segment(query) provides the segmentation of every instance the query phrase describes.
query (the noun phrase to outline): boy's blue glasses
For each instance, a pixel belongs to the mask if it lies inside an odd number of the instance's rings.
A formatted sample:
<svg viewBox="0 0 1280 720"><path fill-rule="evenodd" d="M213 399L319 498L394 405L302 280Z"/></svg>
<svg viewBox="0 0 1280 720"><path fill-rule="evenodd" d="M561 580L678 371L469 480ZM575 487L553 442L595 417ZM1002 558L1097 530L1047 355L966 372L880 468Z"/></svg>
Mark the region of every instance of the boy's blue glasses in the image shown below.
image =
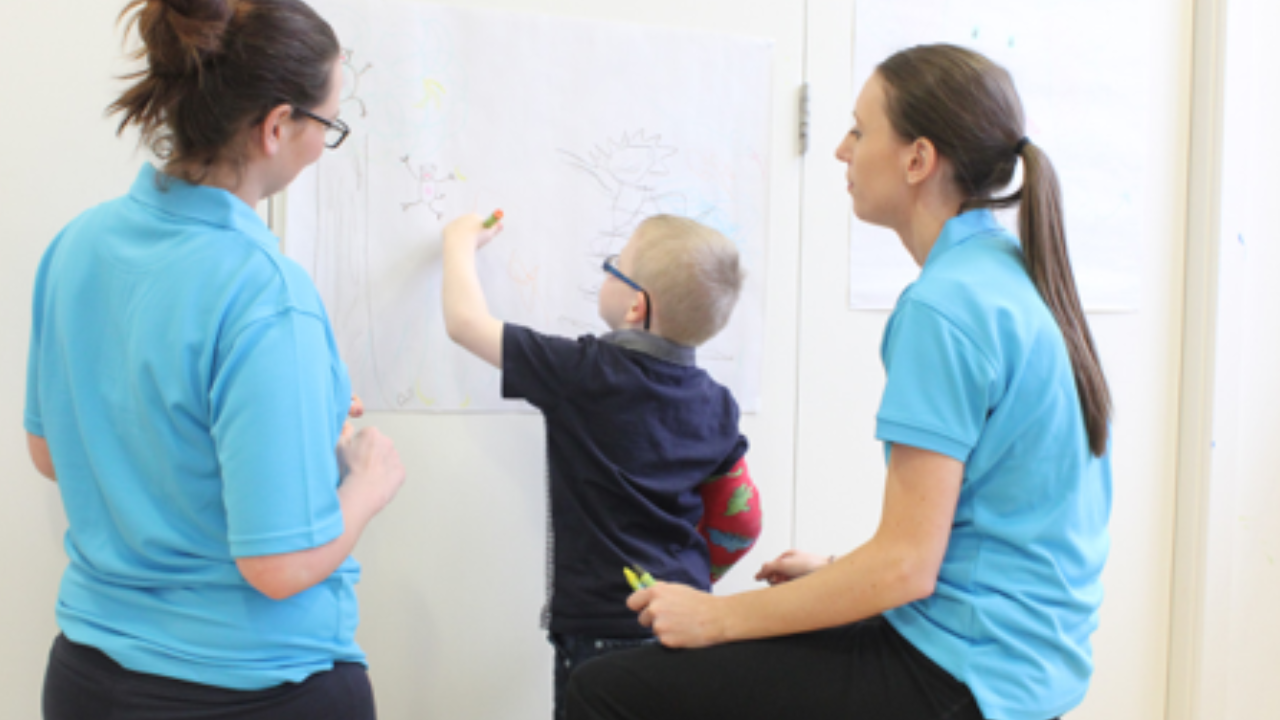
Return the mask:
<svg viewBox="0 0 1280 720"><path fill-rule="evenodd" d="M647 331L650 329L650 311L651 305L649 296L646 290L637 283L618 270L615 264L619 256L616 253L605 258L602 264L602 269L633 289L640 292L644 295L646 306L643 328Z"/></svg>

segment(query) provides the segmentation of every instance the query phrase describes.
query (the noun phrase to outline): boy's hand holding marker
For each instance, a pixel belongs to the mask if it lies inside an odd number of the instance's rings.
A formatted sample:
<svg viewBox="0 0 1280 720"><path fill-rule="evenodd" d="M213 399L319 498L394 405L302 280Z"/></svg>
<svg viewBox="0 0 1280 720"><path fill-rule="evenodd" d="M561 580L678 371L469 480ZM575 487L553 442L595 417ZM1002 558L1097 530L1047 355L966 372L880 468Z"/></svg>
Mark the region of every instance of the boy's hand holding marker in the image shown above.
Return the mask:
<svg viewBox="0 0 1280 720"><path fill-rule="evenodd" d="M444 241L446 245L472 242L474 249L482 248L495 238L504 229L501 223L504 213L500 210L496 210L486 218L474 213L461 215L446 226L444 230Z"/></svg>
<svg viewBox="0 0 1280 720"><path fill-rule="evenodd" d="M487 220L476 214L466 214L449 223L444 230L443 283L443 307L446 329L451 339L475 355L498 368L502 368L502 342L503 324L490 313L476 269L475 254L477 249L487 244L503 230L501 211L495 211Z"/></svg>

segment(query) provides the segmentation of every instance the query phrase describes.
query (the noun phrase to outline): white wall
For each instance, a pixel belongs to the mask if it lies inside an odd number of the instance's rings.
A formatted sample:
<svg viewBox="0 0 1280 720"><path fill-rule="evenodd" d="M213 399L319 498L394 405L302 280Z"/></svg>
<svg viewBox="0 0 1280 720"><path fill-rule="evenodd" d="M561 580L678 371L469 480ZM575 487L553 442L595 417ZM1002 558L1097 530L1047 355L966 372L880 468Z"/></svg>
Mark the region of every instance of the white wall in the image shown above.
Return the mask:
<svg viewBox="0 0 1280 720"><path fill-rule="evenodd" d="M1266 0L1232 0L1227 5L1227 19L1219 260L1219 291L1211 503L1222 510L1214 515L1211 539L1215 544L1224 613L1207 621L1221 644L1206 665L1203 681L1217 690L1207 698L1222 718L1280 717L1280 695L1275 692L1276 677L1280 677L1280 657L1276 645L1280 635L1280 464L1280 285L1280 231L1275 224L1275 204L1280 195L1280 151L1273 140L1280 121L1280 47L1274 42L1280 27L1280 4Z"/></svg>
<svg viewBox="0 0 1280 720"><path fill-rule="evenodd" d="M66 3L6 3L0 31L0 97L5 98L0 116L0 137L4 138L0 187L0 287L6 301L0 304L0 467L6 468L5 501L0 504L0 542L7 567L0 617L0 717L22 719L39 717L39 694L47 651L56 632L53 614L58 582L66 561L60 545L64 519L55 486L35 473L28 458L22 421L31 296L36 264L48 243L63 225L82 210L126 191L136 171L131 140L116 140L112 123L102 117L103 109L114 99L109 78L123 69L113 20L124 3L82 1L69 11Z"/></svg>

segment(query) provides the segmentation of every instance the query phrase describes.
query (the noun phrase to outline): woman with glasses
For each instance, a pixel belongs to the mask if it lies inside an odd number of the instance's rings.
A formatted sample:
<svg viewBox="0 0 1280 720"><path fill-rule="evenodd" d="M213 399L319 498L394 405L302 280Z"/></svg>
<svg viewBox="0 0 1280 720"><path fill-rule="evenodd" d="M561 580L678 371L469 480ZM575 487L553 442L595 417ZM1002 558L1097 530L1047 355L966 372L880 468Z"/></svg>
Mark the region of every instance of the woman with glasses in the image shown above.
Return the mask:
<svg viewBox="0 0 1280 720"><path fill-rule="evenodd" d="M64 543L69 559L59 592L57 619L62 632L51 650L44 690L45 718L373 719L373 695L354 633L358 622L354 586L361 570L349 554L369 522L393 497L405 477L393 444L372 428L356 435L344 421L358 410L319 295L303 270L285 257L254 208L347 135L338 115L341 81L338 41L327 24L299 0L134 0L124 9L143 44L137 55L147 63L110 110L123 116L120 130L134 125L162 165L144 164L129 194L83 213L62 231L45 253L36 280L24 424L34 464L59 487L69 524Z"/></svg>

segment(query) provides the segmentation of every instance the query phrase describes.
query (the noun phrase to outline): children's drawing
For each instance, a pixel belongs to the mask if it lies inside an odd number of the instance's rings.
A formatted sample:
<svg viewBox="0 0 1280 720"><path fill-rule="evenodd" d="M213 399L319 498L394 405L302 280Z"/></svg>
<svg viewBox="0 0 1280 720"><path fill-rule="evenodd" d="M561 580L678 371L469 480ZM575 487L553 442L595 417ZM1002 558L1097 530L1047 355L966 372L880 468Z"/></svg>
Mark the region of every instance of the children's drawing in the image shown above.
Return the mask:
<svg viewBox="0 0 1280 720"><path fill-rule="evenodd" d="M501 398L501 373L449 339L442 311L442 225L464 212L485 216L501 206L509 213L503 235L476 255L476 269L494 317L549 333L573 336L608 332L597 311L603 257L619 252L641 220L663 212L701 219L739 242L750 280L762 278L767 192L772 51L769 41L397 0L308 0L343 39L341 99L354 133L341 149L325 154L292 184L284 207L285 251L313 274L353 387L371 411L432 412L527 411L528 404ZM763 283L749 280L728 327L698 353L699 363L734 391L743 410L750 413L759 395ZM689 67L717 68L712 88L688 72Z"/></svg>
<svg viewBox="0 0 1280 720"><path fill-rule="evenodd" d="M436 215L437 219L442 219L443 213L437 206L438 202L447 198L441 187L444 183L458 181L457 177L453 171L444 176L440 175L437 167L434 163L419 164L416 169L410 161L410 155L405 155L400 159L415 182L418 198L412 201L401 203L403 211L407 211L414 207L424 205Z"/></svg>
<svg viewBox="0 0 1280 720"><path fill-rule="evenodd" d="M559 150L569 165L591 176L610 200L610 226L604 230L592 249L600 255L616 251L628 238L636 225L647 216L660 213L685 214L685 198L679 193L661 191L654 180L671 175L667 160L678 153L677 148L661 144L661 135L648 135L641 129L633 133L624 132L619 139L609 139L593 147L585 158L564 149Z"/></svg>
<svg viewBox="0 0 1280 720"><path fill-rule="evenodd" d="M437 109L442 108L444 96L447 92L444 87L439 81L429 78L423 81L423 92L421 100L414 105L414 107L420 109L428 107L430 105Z"/></svg>
<svg viewBox="0 0 1280 720"><path fill-rule="evenodd" d="M508 275L517 288L521 305L527 309L532 309L536 307L538 291L538 282L540 270L540 266L536 264L528 264L517 257L517 253L513 252L508 263Z"/></svg>
<svg viewBox="0 0 1280 720"><path fill-rule="evenodd" d="M360 81L363 75L373 67L371 63L366 62L364 66L357 70L354 50L347 48L342 51L341 56L344 78L341 104L345 105L351 101L359 106L361 118L367 116L366 104L360 95Z"/></svg>

